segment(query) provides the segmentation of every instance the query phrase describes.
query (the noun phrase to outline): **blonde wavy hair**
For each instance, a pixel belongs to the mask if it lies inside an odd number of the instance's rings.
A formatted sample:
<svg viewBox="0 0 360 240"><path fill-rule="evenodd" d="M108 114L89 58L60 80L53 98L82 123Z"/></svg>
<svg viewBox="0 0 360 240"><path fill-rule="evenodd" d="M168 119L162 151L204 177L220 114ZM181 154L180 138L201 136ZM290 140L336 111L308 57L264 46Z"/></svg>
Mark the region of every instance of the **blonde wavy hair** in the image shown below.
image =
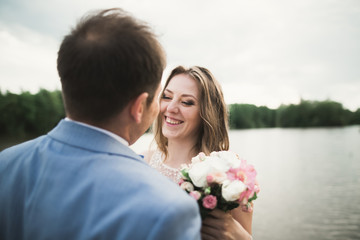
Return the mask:
<svg viewBox="0 0 360 240"><path fill-rule="evenodd" d="M224 151L229 149L228 124L228 114L226 105L224 99L222 90L220 85L209 70L203 67L195 66L188 68L181 66L174 68L167 79L163 90L162 91L161 96L163 96L164 91L173 77L177 75L184 74L197 81L200 89L200 99L199 99L201 123L199 131L198 139L193 149L197 152L204 152L206 155L213 151ZM153 126L155 136L155 140L160 151L162 151L167 158L168 152L167 148L168 146L168 139L163 135L162 131L163 117L159 114Z"/></svg>

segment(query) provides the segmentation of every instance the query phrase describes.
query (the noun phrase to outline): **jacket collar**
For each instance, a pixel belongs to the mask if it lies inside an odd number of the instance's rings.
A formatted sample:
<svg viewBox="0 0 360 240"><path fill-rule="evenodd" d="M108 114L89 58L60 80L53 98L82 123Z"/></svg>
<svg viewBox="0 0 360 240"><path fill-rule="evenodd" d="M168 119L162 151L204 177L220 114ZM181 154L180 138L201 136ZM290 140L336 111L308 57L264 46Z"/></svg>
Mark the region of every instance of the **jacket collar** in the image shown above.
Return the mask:
<svg viewBox="0 0 360 240"><path fill-rule="evenodd" d="M55 128L48 133L48 136L56 140L75 147L82 148L92 151L118 155L130 157L137 160L144 162L142 158L138 155L131 149L110 136L104 133L92 128L82 125L76 123L76 122L61 120Z"/></svg>

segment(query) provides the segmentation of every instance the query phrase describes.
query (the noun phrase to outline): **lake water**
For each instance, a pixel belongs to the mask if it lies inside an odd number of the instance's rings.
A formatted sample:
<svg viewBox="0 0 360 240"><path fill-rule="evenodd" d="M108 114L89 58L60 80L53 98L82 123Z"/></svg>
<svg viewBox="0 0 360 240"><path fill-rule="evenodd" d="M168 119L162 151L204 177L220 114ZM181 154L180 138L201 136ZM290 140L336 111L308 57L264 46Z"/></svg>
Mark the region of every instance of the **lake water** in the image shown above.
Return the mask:
<svg viewBox="0 0 360 240"><path fill-rule="evenodd" d="M255 204L253 220L253 237L257 240L311 240L347 240L360 239L360 126L350 126L352 127L332 128L282 129L278 128L241 130L234 130L230 131L231 150L238 154L256 167L261 190ZM139 153L146 150L153 136L149 134L145 134L132 148Z"/></svg>

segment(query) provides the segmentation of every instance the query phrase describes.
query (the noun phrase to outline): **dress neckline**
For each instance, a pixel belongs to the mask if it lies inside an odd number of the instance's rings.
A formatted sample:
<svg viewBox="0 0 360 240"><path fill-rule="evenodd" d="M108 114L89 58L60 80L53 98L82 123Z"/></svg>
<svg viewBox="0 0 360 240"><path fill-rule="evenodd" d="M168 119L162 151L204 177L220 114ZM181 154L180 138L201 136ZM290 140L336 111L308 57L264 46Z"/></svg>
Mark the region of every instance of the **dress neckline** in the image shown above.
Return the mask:
<svg viewBox="0 0 360 240"><path fill-rule="evenodd" d="M160 155L161 163L163 166L167 168L175 171L179 171L179 168L172 167L165 163L165 158L163 153L159 151Z"/></svg>
<svg viewBox="0 0 360 240"><path fill-rule="evenodd" d="M159 171L160 173L169 178L176 183L177 183L180 181L181 177L180 170L177 168L171 167L164 163L164 154L158 149L157 149L150 158L149 165Z"/></svg>

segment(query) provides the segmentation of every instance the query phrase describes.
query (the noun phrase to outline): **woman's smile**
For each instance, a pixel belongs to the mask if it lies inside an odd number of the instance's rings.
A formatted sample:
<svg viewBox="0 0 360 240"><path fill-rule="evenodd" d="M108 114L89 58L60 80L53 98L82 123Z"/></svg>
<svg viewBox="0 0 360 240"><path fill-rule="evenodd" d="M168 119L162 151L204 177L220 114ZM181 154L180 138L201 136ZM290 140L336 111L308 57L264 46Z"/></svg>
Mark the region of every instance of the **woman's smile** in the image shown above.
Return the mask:
<svg viewBox="0 0 360 240"><path fill-rule="evenodd" d="M184 122L173 118L172 118L165 116L165 122L171 125L179 125L183 123Z"/></svg>

